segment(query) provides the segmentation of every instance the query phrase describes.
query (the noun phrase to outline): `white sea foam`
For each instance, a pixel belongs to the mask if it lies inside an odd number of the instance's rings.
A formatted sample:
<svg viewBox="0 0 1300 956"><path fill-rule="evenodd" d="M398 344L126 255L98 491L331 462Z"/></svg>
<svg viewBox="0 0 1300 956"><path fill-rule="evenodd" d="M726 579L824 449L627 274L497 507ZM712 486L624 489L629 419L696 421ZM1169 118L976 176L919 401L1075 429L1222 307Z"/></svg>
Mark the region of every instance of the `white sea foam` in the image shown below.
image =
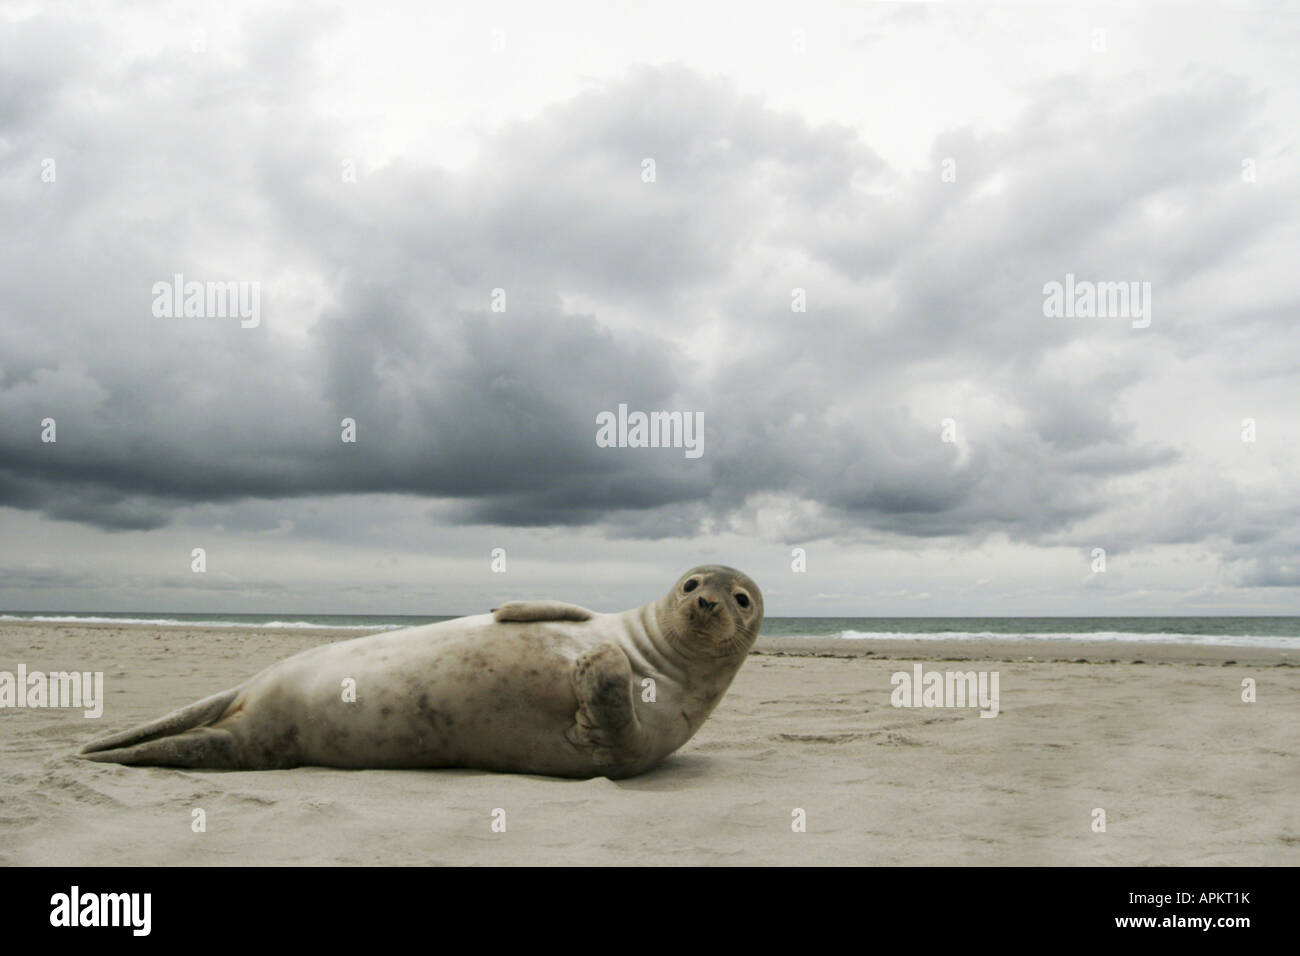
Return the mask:
<svg viewBox="0 0 1300 956"><path fill-rule="evenodd" d="M304 621L285 621L277 620L268 622L215 620L184 620L165 618L110 617L87 615L26 615L0 614L0 621L27 621L47 623L147 625L170 627L293 629L358 630L394 630L416 624L333 624Z"/></svg>
<svg viewBox="0 0 1300 956"><path fill-rule="evenodd" d="M1300 638L1292 636L1123 632L1002 633L985 631L919 632L871 632L844 630L828 634L796 634L770 635L779 638L808 639L955 641L994 641L1007 642L1030 641L1060 641L1065 642L1179 644L1201 646L1257 647L1292 649L1300 650Z"/></svg>

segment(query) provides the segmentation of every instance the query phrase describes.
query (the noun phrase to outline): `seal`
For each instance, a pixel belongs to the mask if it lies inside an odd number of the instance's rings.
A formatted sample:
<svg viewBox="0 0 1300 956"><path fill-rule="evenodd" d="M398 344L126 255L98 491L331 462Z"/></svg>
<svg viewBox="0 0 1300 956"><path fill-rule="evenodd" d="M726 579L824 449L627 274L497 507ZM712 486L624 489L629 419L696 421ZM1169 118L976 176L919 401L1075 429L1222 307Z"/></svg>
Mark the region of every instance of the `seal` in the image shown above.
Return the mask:
<svg viewBox="0 0 1300 956"><path fill-rule="evenodd" d="M710 565L691 569L659 600L632 610L607 614L556 601L509 602L489 613L318 646L274 664L243 684L130 730L92 741L79 752L89 760L139 765L256 770L310 765L346 768L466 768L572 777L629 777L652 768L690 739L717 705L749 653L763 620L763 597L751 578L730 567Z"/></svg>

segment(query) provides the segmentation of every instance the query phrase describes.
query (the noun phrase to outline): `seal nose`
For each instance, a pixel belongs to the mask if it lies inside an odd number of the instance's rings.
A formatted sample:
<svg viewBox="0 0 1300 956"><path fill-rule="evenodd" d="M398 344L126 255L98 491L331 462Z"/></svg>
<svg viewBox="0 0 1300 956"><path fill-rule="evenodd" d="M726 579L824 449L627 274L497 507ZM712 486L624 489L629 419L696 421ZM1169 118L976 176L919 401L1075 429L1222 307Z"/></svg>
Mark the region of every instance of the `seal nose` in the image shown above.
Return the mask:
<svg viewBox="0 0 1300 956"><path fill-rule="evenodd" d="M698 599L698 607L707 611L713 611L717 606L718 601L708 601L702 594Z"/></svg>

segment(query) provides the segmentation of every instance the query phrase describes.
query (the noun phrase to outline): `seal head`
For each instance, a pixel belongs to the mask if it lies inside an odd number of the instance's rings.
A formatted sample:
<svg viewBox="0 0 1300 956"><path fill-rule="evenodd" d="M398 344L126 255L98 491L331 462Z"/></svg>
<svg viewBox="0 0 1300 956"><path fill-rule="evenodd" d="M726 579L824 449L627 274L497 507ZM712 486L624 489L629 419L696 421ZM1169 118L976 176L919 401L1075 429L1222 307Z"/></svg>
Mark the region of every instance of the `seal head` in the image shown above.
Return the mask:
<svg viewBox="0 0 1300 956"><path fill-rule="evenodd" d="M747 655L759 633L764 613L763 599L760 590L750 577L734 568L718 565L706 565L693 568L681 576L668 594L657 603L656 610L660 631L674 650L690 659L711 659L742 658Z"/></svg>

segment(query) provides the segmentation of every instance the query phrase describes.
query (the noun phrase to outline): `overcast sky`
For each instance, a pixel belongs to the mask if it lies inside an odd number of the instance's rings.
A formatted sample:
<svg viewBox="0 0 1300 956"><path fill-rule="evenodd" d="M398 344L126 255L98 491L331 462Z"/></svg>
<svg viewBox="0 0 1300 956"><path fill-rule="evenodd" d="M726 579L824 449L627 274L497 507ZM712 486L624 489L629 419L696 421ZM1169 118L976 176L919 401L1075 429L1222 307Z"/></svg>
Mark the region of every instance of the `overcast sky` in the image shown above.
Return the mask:
<svg viewBox="0 0 1300 956"><path fill-rule="evenodd" d="M522 4L264 4L0 4L0 610L476 613L508 598L552 596L611 611L653 600L694 563L732 563L760 583L769 615L1300 614L1300 66L1300 15L1282 3L1150 6L657 3ZM704 450L598 447L596 415L619 408L703 415ZM260 318L157 316L154 283L185 280L257 283ZM1123 316L1045 316L1044 286L1080 281L1150 283L1149 326ZM192 573L193 548L205 549L207 573ZM343 418L356 420L356 443L341 441ZM491 571L493 548L506 550L506 573Z"/></svg>

